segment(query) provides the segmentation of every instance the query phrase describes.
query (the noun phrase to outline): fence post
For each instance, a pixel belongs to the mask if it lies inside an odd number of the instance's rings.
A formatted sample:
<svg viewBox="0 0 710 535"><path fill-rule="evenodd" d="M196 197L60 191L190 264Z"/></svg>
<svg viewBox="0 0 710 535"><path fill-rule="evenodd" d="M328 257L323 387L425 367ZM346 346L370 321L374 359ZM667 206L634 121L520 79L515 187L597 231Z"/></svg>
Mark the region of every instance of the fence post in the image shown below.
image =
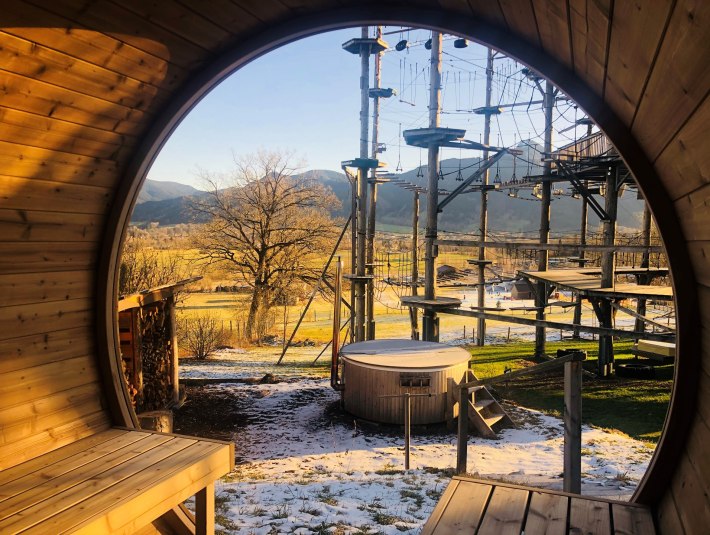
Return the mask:
<svg viewBox="0 0 710 535"><path fill-rule="evenodd" d="M467 468L467 453L468 431L468 387L461 387L459 395L458 437L457 444L457 456L456 475L465 475Z"/></svg>
<svg viewBox="0 0 710 535"><path fill-rule="evenodd" d="M558 356L572 352L577 353L579 357L564 364L564 449L563 472L564 476L563 487L564 492L581 493L581 427L582 405L582 362L586 357L586 353L578 350L558 350Z"/></svg>
<svg viewBox="0 0 710 535"><path fill-rule="evenodd" d="M411 396L409 392L404 394L404 404L405 448L405 470L409 470L410 466L410 447L411 425Z"/></svg>

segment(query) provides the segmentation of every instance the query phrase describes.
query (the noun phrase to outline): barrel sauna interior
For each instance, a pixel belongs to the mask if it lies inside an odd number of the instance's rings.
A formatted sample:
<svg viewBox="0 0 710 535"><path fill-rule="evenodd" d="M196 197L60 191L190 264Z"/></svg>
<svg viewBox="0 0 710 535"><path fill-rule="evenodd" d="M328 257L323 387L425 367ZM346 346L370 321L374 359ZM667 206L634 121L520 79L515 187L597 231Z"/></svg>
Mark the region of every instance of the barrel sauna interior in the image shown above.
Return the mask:
<svg viewBox="0 0 710 535"><path fill-rule="evenodd" d="M342 363L342 397L344 409L353 415L366 420L383 423L402 424L404 419L404 394L408 392L414 396L411 400L412 411L411 422L416 425L431 424L445 421L447 379L452 378L459 383L466 372L470 355L466 350L433 342L387 339L354 343L341 348L340 356Z"/></svg>

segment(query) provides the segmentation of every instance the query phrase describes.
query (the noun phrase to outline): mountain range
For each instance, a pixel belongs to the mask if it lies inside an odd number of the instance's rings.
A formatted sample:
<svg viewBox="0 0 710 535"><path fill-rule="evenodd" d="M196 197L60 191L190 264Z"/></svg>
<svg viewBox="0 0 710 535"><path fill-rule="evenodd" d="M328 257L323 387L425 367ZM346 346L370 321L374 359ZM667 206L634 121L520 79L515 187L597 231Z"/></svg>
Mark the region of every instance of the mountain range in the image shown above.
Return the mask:
<svg viewBox="0 0 710 535"><path fill-rule="evenodd" d="M132 224L157 222L161 225L204 222L192 213L189 206L190 197L205 195L203 191L175 182L160 182L147 180L140 195L132 217ZM491 191L489 195L489 230L535 234L539 226L540 206L529 188L519 190L517 198L507 195L509 190ZM380 225L411 228L413 193L394 184L384 184L378 187L377 208L377 220ZM449 204L439 218L439 229L457 232L474 231L478 228L480 208L480 193L461 194ZM521 145L524 154L514 162L512 156L506 155L490 171L490 183L505 182L514 176L519 179L526 175L540 174L542 169L535 161L536 148ZM574 232L579 229L581 201L568 195L553 195L551 210L551 228L555 233ZM329 170L314 170L307 172L332 189L341 202L341 207L332 211L332 216L347 217L350 207L350 184L343 173ZM455 159L444 159L440 165L444 179L439 182L440 189L452 190L460 184L456 177L466 178L478 168L479 158ZM618 221L620 229L639 229L644 201L638 200L635 191L627 191L619 198ZM400 179L421 186L427 186L426 167L418 167L399 174ZM426 210L426 194L420 196L420 226L423 227ZM599 220L590 209L588 222L591 230L596 230ZM564 186L556 185L554 190Z"/></svg>

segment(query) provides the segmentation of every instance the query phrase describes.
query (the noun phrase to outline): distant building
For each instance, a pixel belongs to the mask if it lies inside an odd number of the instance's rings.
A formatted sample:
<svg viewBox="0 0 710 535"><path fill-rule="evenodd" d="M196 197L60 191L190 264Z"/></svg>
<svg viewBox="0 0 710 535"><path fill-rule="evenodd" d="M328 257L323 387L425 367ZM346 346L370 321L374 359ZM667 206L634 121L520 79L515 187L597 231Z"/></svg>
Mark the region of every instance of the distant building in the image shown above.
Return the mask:
<svg viewBox="0 0 710 535"><path fill-rule="evenodd" d="M452 275L456 273L456 268L450 265L449 265L444 264L437 267L437 277L448 276Z"/></svg>
<svg viewBox="0 0 710 535"><path fill-rule="evenodd" d="M520 300L529 300L534 298L534 296L531 285L527 280L522 279L514 282L511 289L511 299Z"/></svg>

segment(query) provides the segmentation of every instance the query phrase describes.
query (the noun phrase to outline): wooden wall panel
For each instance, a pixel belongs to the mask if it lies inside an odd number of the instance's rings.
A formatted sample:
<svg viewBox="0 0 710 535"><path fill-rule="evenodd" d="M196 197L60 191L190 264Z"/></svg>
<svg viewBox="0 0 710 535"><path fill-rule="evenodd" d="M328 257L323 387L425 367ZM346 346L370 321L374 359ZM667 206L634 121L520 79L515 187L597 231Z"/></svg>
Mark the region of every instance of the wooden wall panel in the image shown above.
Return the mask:
<svg viewBox="0 0 710 535"><path fill-rule="evenodd" d="M55 0L50 4L43 6L46 10L59 15L83 27L94 29L134 48L174 64L187 71L200 65L209 55L206 50L145 18L139 16L108 0L99 0L87 4L82 0Z"/></svg>
<svg viewBox="0 0 710 535"><path fill-rule="evenodd" d="M505 27L506 23L506 19L503 13L503 7L504 1L494 2L487 0L468 0L469 7L475 15L491 23Z"/></svg>
<svg viewBox="0 0 710 535"><path fill-rule="evenodd" d="M99 242L103 228L103 217L95 214L68 214L57 212L4 209L0 208L0 229L7 241L48 241L55 240L64 241Z"/></svg>
<svg viewBox="0 0 710 535"><path fill-rule="evenodd" d="M34 81L29 85L27 78L7 71L0 71L0 83L4 90L2 102L3 106L41 115L54 117L80 125L87 124L95 128L132 135L140 131L144 121L149 121L144 112L102 99L85 95L40 81Z"/></svg>
<svg viewBox="0 0 710 535"><path fill-rule="evenodd" d="M671 20L642 99L633 126L633 132L651 158L655 158L691 115L710 90L710 62L708 56L708 42L710 42L710 3L706 0L681 0L676 3Z"/></svg>
<svg viewBox="0 0 710 535"><path fill-rule="evenodd" d="M540 37L537 25L533 23L535 20L535 14L531 0L498 0L504 16L504 21L510 30L523 36L531 43L535 46L540 46Z"/></svg>
<svg viewBox="0 0 710 535"><path fill-rule="evenodd" d="M52 331L21 337L16 337L5 340L0 340L0 374L24 369L83 356L95 354L95 342L93 338L93 331L90 326L82 326L63 330Z"/></svg>
<svg viewBox="0 0 710 535"><path fill-rule="evenodd" d="M49 210L66 213L89 214L104 214L110 205L114 190L104 187L87 186L21 177L13 177L0 174L0 207L5 209L26 210Z"/></svg>
<svg viewBox="0 0 710 535"><path fill-rule="evenodd" d="M603 94L603 89L606 70L607 50L607 45L609 30L609 19L611 12L611 0L570 0L569 4L571 29L572 35L574 72L579 76L598 94Z"/></svg>
<svg viewBox="0 0 710 535"><path fill-rule="evenodd" d="M614 2L612 26L609 48L609 63L607 69L605 95L606 102L625 124L630 124L635 114L646 80L648 72L653 63L659 43L663 34L673 1L669 0L658 0L651 2L635 2L631 0L619 0Z"/></svg>
<svg viewBox="0 0 710 535"><path fill-rule="evenodd" d="M164 102L170 94L153 85L89 62L81 58L75 58L25 39L6 33L0 33L3 46L0 50L0 64L4 70L22 76L30 77L65 89L76 90L83 94L118 103L135 109L144 110L154 103Z"/></svg>
<svg viewBox="0 0 710 535"><path fill-rule="evenodd" d="M708 118L710 114L710 99L706 97L693 115L655 161L655 167L659 174L664 177L664 185L671 198L675 200L705 185L710 184L710 151L707 147L707 136Z"/></svg>
<svg viewBox="0 0 710 535"><path fill-rule="evenodd" d="M98 252L96 244L92 243L72 242L0 242L0 274L51 272L58 271L81 270L95 267Z"/></svg>
<svg viewBox="0 0 710 535"><path fill-rule="evenodd" d="M161 48L163 56L154 55L112 36L93 30L66 17L46 11L55 3L45 3L45 7L32 5L22 0L3 0L3 18L6 32L61 52L72 58L80 58L85 61L119 73L125 73L140 81L168 89L177 87L177 82L187 76L186 70L169 61L170 57L164 54L165 50ZM47 27L41 28L34 27L30 21L44 20Z"/></svg>
<svg viewBox="0 0 710 535"><path fill-rule="evenodd" d="M678 507L678 515L686 533L691 534L698 534L706 532L710 522L710 502L706 493L703 488L703 478L697 472L687 456L682 455L676 467L670 486L675 502Z"/></svg>
<svg viewBox="0 0 710 535"><path fill-rule="evenodd" d="M0 276L0 302L3 307L8 306L77 299L87 299L93 296L94 284L94 272L86 271L69 271L52 273L50 277L43 273L17 274Z"/></svg>
<svg viewBox="0 0 710 535"><path fill-rule="evenodd" d="M74 300L57 301L11 306L0 307L0 339L6 339L41 333L49 331L60 330L89 325L93 324L93 302L89 299L72 299Z"/></svg>
<svg viewBox="0 0 710 535"><path fill-rule="evenodd" d="M558 60L564 65L572 68L573 63L572 56L570 32L568 7L566 2L562 1L532 0L535 13L535 21L537 25L543 49L550 55Z"/></svg>
<svg viewBox="0 0 710 535"><path fill-rule="evenodd" d="M125 160L129 153L135 149L137 138L87 126L83 127L73 123L26 112L0 107L0 141L80 155L106 160L120 161Z"/></svg>

